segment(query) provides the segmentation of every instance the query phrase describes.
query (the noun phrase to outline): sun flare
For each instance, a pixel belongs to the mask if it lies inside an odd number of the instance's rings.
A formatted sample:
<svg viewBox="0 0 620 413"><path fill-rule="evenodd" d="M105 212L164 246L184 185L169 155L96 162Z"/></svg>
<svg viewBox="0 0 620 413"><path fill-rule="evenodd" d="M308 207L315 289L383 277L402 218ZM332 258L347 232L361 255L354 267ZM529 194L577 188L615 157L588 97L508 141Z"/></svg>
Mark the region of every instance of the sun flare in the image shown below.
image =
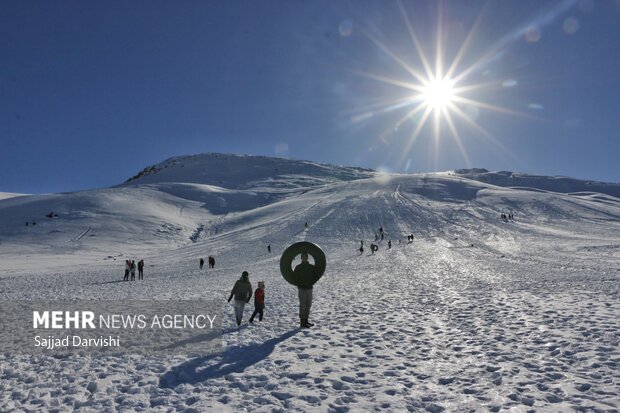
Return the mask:
<svg viewBox="0 0 620 413"><path fill-rule="evenodd" d="M485 64L492 62L507 43L502 40L493 46L479 58L464 65L465 59L479 22L480 17L463 40L459 49L451 59L446 59L445 35L441 2L439 2L436 40L426 48L435 49L434 60L423 46L405 9L403 2L399 0L397 4L399 8L413 46L413 52L399 53L392 49L392 45L377 36L370 30L359 29L369 40L393 62L407 73L407 78L397 78L366 71L357 71L358 74L390 86L406 91L405 97L386 98L361 109L359 115L352 118L354 122L362 121L376 115L399 111L405 112L394 123L390 123L378 137L378 142L386 144L407 125L411 128L411 134L405 139L399 164L404 164L413 146L420 135L430 136L433 141L435 164L440 152L440 142L446 137L451 137L467 165L472 166L461 135L462 127L474 130L474 136L483 138L507 155L514 158L511 152L497 139L478 123L478 114L481 109L507 115L523 117L534 119L531 115L500 106L480 99L487 97L484 92L492 91L501 85L497 81L481 79L476 75ZM417 61L412 64L409 60L409 56L415 56Z"/></svg>

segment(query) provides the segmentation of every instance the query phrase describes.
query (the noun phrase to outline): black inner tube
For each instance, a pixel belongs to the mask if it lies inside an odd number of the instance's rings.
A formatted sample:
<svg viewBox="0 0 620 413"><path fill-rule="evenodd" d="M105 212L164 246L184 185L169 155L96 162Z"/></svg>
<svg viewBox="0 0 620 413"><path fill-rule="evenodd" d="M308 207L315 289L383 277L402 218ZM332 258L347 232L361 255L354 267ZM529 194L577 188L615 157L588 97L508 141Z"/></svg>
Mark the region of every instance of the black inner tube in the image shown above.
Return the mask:
<svg viewBox="0 0 620 413"><path fill-rule="evenodd" d="M320 247L313 243L305 241L292 244L284 252L280 260L280 271L285 280L291 284L297 286L302 286L313 285L321 278L325 271L326 267L326 258L324 253ZM313 257L315 270L311 280L301 279L300 276L295 274L292 267L292 263L295 258L304 252Z"/></svg>

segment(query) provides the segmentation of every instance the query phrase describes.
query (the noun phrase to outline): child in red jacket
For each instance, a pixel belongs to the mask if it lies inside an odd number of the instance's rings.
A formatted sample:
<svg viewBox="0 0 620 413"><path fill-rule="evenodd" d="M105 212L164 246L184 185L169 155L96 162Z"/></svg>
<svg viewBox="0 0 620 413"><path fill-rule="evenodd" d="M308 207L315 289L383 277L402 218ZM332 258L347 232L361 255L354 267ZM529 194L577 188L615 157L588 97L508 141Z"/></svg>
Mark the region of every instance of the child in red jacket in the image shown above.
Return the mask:
<svg viewBox="0 0 620 413"><path fill-rule="evenodd" d="M264 291L265 285L263 281L258 282L258 288L256 289L254 294L255 302L255 309L249 321L252 324L254 319L257 313L261 322L263 318L263 313L265 305L264 302Z"/></svg>

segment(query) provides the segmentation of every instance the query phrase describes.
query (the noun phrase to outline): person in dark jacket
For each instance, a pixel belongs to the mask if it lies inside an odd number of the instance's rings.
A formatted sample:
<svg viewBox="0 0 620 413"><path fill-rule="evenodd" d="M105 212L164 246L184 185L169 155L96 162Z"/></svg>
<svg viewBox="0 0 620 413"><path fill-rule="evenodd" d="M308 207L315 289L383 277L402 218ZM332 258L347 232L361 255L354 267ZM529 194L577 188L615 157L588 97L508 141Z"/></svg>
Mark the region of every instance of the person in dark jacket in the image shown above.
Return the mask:
<svg viewBox="0 0 620 413"><path fill-rule="evenodd" d="M235 282L234 286L228 299L229 303L234 296L234 305L236 320L238 327L241 323L245 304L249 302L252 296L252 286L249 280L249 275L247 271L243 271L241 278Z"/></svg>
<svg viewBox="0 0 620 413"><path fill-rule="evenodd" d="M142 258L138 263L138 278L139 280L143 280L144 270L144 261Z"/></svg>
<svg viewBox="0 0 620 413"><path fill-rule="evenodd" d="M296 266L293 272L298 279L302 280L298 285L298 294L300 306L299 314L300 320L300 327L307 328L314 326L314 324L309 322L310 311L312 303L313 283L315 269L315 266L309 263L309 258L308 253L304 252L301 255L301 263Z"/></svg>
<svg viewBox="0 0 620 413"><path fill-rule="evenodd" d="M123 280L126 281L130 280L129 279L129 276L131 264L129 260L125 260L125 271Z"/></svg>
<svg viewBox="0 0 620 413"><path fill-rule="evenodd" d="M136 265L134 260L131 260L130 269L131 281L135 281Z"/></svg>
<svg viewBox="0 0 620 413"><path fill-rule="evenodd" d="M204 265L204 261L205 262L203 258L200 258L199 265L199 269L202 270Z"/></svg>
<svg viewBox="0 0 620 413"><path fill-rule="evenodd" d="M209 268L214 268L215 264L215 258L213 256L209 256L208 258Z"/></svg>
<svg viewBox="0 0 620 413"><path fill-rule="evenodd" d="M255 301L254 302L255 308L253 313L250 319L249 318L249 323L253 323L255 316L258 315L259 317L259 321L262 321L265 304L264 303L265 295L264 291L265 285L263 281L258 282L258 287L255 291L254 296Z"/></svg>

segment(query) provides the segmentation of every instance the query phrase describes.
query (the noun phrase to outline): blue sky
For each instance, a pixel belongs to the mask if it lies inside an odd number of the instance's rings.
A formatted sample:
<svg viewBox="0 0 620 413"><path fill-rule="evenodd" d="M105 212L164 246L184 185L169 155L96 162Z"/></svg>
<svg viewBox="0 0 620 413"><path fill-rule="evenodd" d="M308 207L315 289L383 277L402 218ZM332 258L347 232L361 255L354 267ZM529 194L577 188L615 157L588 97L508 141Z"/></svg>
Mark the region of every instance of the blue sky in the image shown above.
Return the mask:
<svg viewBox="0 0 620 413"><path fill-rule="evenodd" d="M620 182L620 114L620 0L442 2L396 1L146 1L37 1L3 2L0 17L0 191L33 193L65 191L117 185L146 166L172 156L205 152L222 152L280 156L403 172L416 172L475 167ZM455 57L469 33L473 33L453 74L472 68L455 86L483 85L462 95L469 101L453 102L470 121L452 114L456 138L441 114L436 135L432 114L411 143L423 111L397 124L420 100L407 101L409 95L417 94L403 85L419 83L410 71L425 72L407 27L407 19L434 71L439 32L446 68ZM396 107L387 103L398 99L406 104Z"/></svg>

